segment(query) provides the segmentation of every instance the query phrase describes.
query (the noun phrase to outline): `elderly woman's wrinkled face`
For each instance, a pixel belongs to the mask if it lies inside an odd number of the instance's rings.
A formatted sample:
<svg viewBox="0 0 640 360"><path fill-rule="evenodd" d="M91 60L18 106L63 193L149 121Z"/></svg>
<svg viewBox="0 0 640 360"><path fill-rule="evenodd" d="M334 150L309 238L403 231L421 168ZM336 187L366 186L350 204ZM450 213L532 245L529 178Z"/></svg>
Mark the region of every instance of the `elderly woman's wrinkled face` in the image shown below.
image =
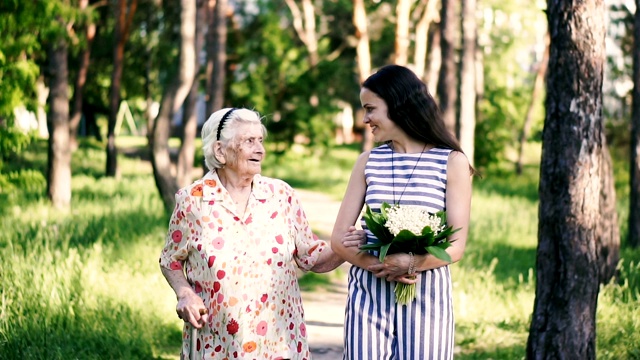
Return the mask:
<svg viewBox="0 0 640 360"><path fill-rule="evenodd" d="M227 153L227 160L226 168L230 169L242 175L253 175L261 173L261 163L265 155L265 149L263 145L263 134L261 124L241 124L237 130L236 136L230 143Z"/></svg>

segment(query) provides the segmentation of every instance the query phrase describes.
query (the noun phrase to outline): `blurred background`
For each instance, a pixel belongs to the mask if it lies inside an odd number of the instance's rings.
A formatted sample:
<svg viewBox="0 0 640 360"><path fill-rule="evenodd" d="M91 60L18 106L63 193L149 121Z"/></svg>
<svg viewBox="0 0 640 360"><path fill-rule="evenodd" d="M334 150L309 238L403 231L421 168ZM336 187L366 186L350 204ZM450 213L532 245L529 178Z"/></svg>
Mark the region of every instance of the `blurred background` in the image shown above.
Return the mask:
<svg viewBox="0 0 640 360"><path fill-rule="evenodd" d="M391 63L409 66L428 86L441 108L446 123L482 176L475 178L471 231L466 259L453 266L456 294L456 359L523 359L534 302L538 212L538 189L550 44L545 1L517 0L181 0L2 0L0 12L0 359L172 359L179 353L181 326L174 315L175 299L156 266L175 192L203 174L200 128L211 113L223 107L250 107L263 115L269 132L263 174L284 179L296 188L324 194L339 202L358 153L375 145L363 121L358 95L361 82L378 68ZM602 284L598 302L597 356L603 359L640 359L640 311L637 306L640 292L639 239L629 241L630 172L636 159L630 158L632 139L634 31L635 2L611 0L605 5L606 56L602 89L602 120L611 157L620 254L616 278ZM311 275L301 283L310 291L321 291L323 286L344 279L340 271L326 276ZM320 226L318 233L328 236L332 229Z"/></svg>

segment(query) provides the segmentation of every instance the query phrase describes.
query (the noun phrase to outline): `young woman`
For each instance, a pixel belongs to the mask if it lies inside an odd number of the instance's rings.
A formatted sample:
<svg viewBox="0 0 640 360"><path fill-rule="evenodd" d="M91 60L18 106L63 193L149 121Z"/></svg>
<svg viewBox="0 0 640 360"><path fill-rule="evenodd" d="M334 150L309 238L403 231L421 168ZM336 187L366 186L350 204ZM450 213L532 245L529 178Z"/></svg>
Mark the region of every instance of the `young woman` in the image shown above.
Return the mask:
<svg viewBox="0 0 640 360"><path fill-rule="evenodd" d="M446 209L448 224L455 229L460 228L449 240L455 240L447 251L453 262L460 260L465 250L469 224L471 196L471 178L473 170L455 138L446 128L438 108L423 82L410 70L402 66L390 65L382 68L366 80L361 88L360 99L365 112L364 123L370 126L375 141L382 144L360 155L354 167L333 231L331 240L333 250L352 265L349 274L349 293L346 306L344 360L453 359L454 323L452 303L452 284L448 263L429 255L417 255L401 253L387 255L381 264L376 255L347 246L346 237L358 232L354 226L365 204L378 213L382 203L417 206L431 213ZM395 302L394 288L399 283L416 284L416 299L406 305ZM362 227L366 232L368 243L376 240L361 218Z"/></svg>

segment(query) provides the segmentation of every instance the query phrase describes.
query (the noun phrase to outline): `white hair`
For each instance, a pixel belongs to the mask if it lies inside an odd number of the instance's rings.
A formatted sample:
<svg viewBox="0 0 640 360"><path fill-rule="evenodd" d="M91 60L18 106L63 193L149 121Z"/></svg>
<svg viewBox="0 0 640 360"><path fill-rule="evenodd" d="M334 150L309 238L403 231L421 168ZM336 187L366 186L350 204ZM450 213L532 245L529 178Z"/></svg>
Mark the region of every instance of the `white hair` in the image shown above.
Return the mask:
<svg viewBox="0 0 640 360"><path fill-rule="evenodd" d="M215 112L207 119L202 128L201 134L202 140L202 147L206 166L210 170L221 168L225 165L215 157L215 145L217 141L221 142L223 147L225 147L236 138L239 125L244 124L260 124L262 127L263 136L266 136L266 128L262 123L262 118L258 112L243 108L224 108ZM221 129L218 129L221 119L228 111L231 111L225 120ZM218 139L218 131L220 137Z"/></svg>

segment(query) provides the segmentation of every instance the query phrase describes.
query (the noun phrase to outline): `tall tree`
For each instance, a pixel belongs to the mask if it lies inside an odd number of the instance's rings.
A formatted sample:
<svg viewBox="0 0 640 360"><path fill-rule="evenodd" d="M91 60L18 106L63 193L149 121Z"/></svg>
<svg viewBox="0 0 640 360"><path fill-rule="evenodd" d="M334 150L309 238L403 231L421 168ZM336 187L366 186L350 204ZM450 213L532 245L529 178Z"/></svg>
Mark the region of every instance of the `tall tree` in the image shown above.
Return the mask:
<svg viewBox="0 0 640 360"><path fill-rule="evenodd" d="M429 45L431 45L429 39L429 31L430 25L438 16L436 5L437 5L437 0L421 0L420 3L422 11L416 24L415 35L415 46L414 55L415 73L419 78L424 79L427 65L427 54Z"/></svg>
<svg viewBox="0 0 640 360"><path fill-rule="evenodd" d="M613 174L602 170L606 147L602 111L602 86L605 61L605 9L603 0L570 1L566 0L547 0L548 27L550 36L550 55L547 82L546 115L543 132L543 142L539 191L539 211L536 296L527 347L527 359L595 359L596 309L599 286L599 264L598 243L604 229L601 223L601 200L604 178L611 178Z"/></svg>
<svg viewBox="0 0 640 360"><path fill-rule="evenodd" d="M228 0L207 0L207 28L206 51L207 55L206 78L207 116L224 107L225 83L227 55L227 22Z"/></svg>
<svg viewBox="0 0 640 360"><path fill-rule="evenodd" d="M175 193L179 188L173 171L172 171L168 140L170 135L172 118L185 100L191 89L196 70L195 34L196 14L197 10L195 2L191 0L181 0L180 27L180 58L177 65L177 77L167 86L160 106L160 110L155 122L150 144L152 154L151 158L155 182L160 194L166 211L171 211L175 204Z"/></svg>
<svg viewBox="0 0 640 360"><path fill-rule="evenodd" d="M458 131L456 117L457 89L457 73L455 57L457 25L456 24L456 1L452 0L441 0L440 23L440 36L441 64L437 88L437 92L439 103L447 129L458 138Z"/></svg>
<svg viewBox="0 0 640 360"><path fill-rule="evenodd" d="M353 0L353 23L355 27L355 36L357 41L356 46L356 54L357 68L358 84L361 85L371 73L371 58L369 38L367 25L368 23L366 10L364 0ZM370 150L373 146L373 137L370 131L366 130L363 133L364 140L362 149L363 151ZM361 118L363 117L357 116L355 118Z"/></svg>
<svg viewBox="0 0 640 360"><path fill-rule="evenodd" d="M89 6L89 0L80 0L78 6L80 12L85 12L85 16L86 20L79 26L79 31L84 32L84 46L80 52L80 58L78 70L73 91L73 105L70 120L70 135L69 139L71 150L74 151L78 146L77 142L78 130L82 118L83 98L83 94L87 78L91 55L91 47L95 37L96 31L96 25L92 18L91 9Z"/></svg>
<svg viewBox="0 0 640 360"><path fill-rule="evenodd" d="M191 184L195 150L195 141L197 130L197 122L198 118L197 107L197 103L200 97L199 75L200 71L200 61L197 55L202 50L203 44L203 32L199 29L203 28L206 9L204 0L197 0L197 12L195 26L195 39L192 62L194 60L194 74L191 87L183 108L181 145L178 153L178 157L176 167L176 179L178 187L183 187Z"/></svg>
<svg viewBox="0 0 640 360"><path fill-rule="evenodd" d="M138 0L131 0L130 4L125 0L118 0L115 13L116 17L115 40L113 55L113 68L111 78L111 85L109 99L109 111L107 141L106 156L107 154L106 167L106 176L115 177L118 171L117 162L117 150L115 142L115 129L117 121L117 116L120 106L121 95L120 95L122 75L124 66L124 50L130 31L132 21L137 8Z"/></svg>
<svg viewBox="0 0 640 360"><path fill-rule="evenodd" d="M629 230L628 235L628 242L630 246L635 247L640 246L640 0L635 0L636 8L634 19L634 36L633 59L633 81L634 85L632 99L631 133L630 178L630 197L628 225Z"/></svg>
<svg viewBox="0 0 640 360"><path fill-rule="evenodd" d="M459 137L461 146L468 158L471 164L473 164L474 154L474 146L476 115L476 59L475 61L477 39L476 0L462 0L461 20L462 46L460 80L460 122Z"/></svg>
<svg viewBox="0 0 640 360"><path fill-rule="evenodd" d="M518 157L516 163L516 172L518 175L522 174L524 157L524 147L530 132L536 105L543 93L544 89L544 82L547 69L549 54L549 39L548 34L545 37L545 48L542 59L538 63L532 94L524 121L520 133L518 148Z"/></svg>
<svg viewBox="0 0 640 360"><path fill-rule="evenodd" d="M398 0L396 4L396 31L394 53L394 63L400 65L406 66L408 62L409 49L410 45L410 17L413 0Z"/></svg>
<svg viewBox="0 0 640 360"><path fill-rule="evenodd" d="M49 133L48 148L47 183L47 194L51 202L55 207L66 210L70 207L71 199L71 150L69 144L69 109L68 86L68 44L65 36L61 36L52 43L48 52L49 61L50 89L48 101L49 110L48 117L48 129Z"/></svg>

